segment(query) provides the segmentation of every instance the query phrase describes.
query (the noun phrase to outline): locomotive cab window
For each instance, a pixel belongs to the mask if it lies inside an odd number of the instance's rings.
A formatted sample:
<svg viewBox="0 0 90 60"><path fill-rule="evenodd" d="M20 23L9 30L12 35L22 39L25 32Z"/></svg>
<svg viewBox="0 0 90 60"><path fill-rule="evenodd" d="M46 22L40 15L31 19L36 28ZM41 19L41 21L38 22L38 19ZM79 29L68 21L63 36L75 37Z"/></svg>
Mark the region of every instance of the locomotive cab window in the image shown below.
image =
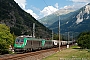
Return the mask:
<svg viewBox="0 0 90 60"><path fill-rule="evenodd" d="M24 39L18 39L17 37L16 42L20 43L18 42L24 42Z"/></svg>
<svg viewBox="0 0 90 60"><path fill-rule="evenodd" d="M24 42L22 39L21 42Z"/></svg>
<svg viewBox="0 0 90 60"><path fill-rule="evenodd" d="M19 42L19 39L16 39L16 42Z"/></svg>

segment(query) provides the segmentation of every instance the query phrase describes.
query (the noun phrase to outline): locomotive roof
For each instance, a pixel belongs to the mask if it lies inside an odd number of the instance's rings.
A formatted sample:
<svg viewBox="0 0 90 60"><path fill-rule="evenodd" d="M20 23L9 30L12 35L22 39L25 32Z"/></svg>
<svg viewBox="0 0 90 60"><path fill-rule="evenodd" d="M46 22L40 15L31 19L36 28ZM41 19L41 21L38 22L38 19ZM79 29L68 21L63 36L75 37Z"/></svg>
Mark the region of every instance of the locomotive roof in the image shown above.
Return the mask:
<svg viewBox="0 0 90 60"><path fill-rule="evenodd" d="M28 36L24 35L21 35L23 36L19 36L16 38L24 39L25 38L29 40L33 40L31 39L36 40L42 40L51 41L53 40L48 40L44 39L32 38L34 37L27 35Z"/></svg>

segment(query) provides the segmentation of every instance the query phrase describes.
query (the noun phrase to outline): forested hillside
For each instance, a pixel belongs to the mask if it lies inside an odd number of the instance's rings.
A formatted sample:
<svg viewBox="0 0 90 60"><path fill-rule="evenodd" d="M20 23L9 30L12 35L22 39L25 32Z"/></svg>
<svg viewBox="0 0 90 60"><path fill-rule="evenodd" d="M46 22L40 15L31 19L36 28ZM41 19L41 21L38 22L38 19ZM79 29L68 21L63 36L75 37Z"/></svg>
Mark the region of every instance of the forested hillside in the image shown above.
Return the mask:
<svg viewBox="0 0 90 60"><path fill-rule="evenodd" d="M37 21L33 16L26 12L22 9L21 9L17 3L13 0L0 0L0 22L1 24L5 24L10 27L11 34L12 33L14 33L16 35L32 35L33 29L32 30L33 26L33 23L35 23L35 35L36 37L46 38L50 37L51 32L50 34L51 31L48 29L42 24ZM43 36L44 34L44 37Z"/></svg>

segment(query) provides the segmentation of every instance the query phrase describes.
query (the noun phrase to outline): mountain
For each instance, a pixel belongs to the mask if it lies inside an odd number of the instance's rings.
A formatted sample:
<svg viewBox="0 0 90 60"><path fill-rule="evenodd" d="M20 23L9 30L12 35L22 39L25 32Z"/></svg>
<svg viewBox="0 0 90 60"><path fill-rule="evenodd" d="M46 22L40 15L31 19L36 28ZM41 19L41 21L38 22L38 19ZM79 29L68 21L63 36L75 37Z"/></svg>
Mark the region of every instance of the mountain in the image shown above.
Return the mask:
<svg viewBox="0 0 90 60"><path fill-rule="evenodd" d="M33 23L35 23L35 35L36 37L40 37L43 38L41 37L45 38L48 37L46 38L50 37L51 31L42 24L35 19L32 15L26 12L22 9L21 9L17 3L13 0L0 0L0 22L1 24L5 24L10 27L11 34L12 33L14 33L16 35L32 35L33 27Z"/></svg>
<svg viewBox="0 0 90 60"><path fill-rule="evenodd" d="M60 14L61 17L59 18L63 19L67 19L66 18L66 14L68 14L67 16L70 16L70 14L67 13L69 13L74 11L75 10L70 10L63 9L59 10L55 12L54 13L47 16L38 20L40 22L46 26L47 27L48 27L54 23L54 22L58 21L58 17Z"/></svg>
<svg viewBox="0 0 90 60"><path fill-rule="evenodd" d="M72 12L72 13L68 18L66 13L66 15L67 19L60 19L60 24L61 22L60 27L60 31L61 33L70 32L80 32L78 33L85 31L90 31L90 3L88 4L76 11ZM54 23L50 26L48 27L51 28L55 31L53 32L56 32L57 34L58 30L58 21ZM70 13L69 12L69 14L70 14ZM60 17L61 17L61 16L60 15Z"/></svg>

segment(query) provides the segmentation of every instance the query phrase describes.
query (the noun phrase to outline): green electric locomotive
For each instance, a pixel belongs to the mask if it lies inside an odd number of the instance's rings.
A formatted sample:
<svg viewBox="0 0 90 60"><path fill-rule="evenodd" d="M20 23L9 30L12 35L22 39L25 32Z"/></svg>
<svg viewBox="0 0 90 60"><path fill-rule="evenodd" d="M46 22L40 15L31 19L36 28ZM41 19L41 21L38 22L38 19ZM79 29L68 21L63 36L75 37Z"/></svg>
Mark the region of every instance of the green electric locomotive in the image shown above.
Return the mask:
<svg viewBox="0 0 90 60"><path fill-rule="evenodd" d="M53 43L52 40L39 39L31 37L32 36L28 36L22 35L24 36L18 36L15 41L14 47L14 51L17 52L25 52L34 50L41 49L52 48L53 47Z"/></svg>

